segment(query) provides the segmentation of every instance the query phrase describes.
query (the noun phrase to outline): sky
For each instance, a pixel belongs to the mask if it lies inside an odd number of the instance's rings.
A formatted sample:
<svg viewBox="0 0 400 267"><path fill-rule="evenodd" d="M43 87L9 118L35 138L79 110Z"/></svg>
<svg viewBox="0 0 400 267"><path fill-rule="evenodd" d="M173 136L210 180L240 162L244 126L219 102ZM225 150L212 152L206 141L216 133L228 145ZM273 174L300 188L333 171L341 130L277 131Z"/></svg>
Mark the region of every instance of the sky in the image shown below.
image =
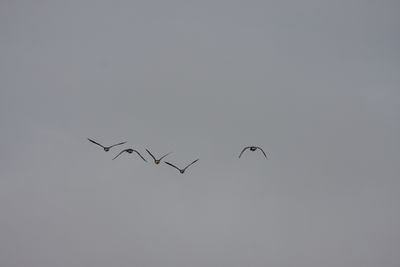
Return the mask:
<svg viewBox="0 0 400 267"><path fill-rule="evenodd" d="M169 267L205 266L392 267L400 265L400 140L400 34L400 1L337 0L233 1L222 0L186 1L75 1L20 1L2 0L0 8L0 265L10 267L130 266ZM183 175L166 164L154 165L145 148L158 156L173 151L165 160L181 166L199 158ZM247 145L260 145L268 156L268 161L258 152L247 152L239 159L240 150ZM124 154L114 161L113 157L125 148L135 148L148 159L147 164L134 154ZM91 138L105 145L126 141L125 145L114 147L107 153L86 139Z"/></svg>

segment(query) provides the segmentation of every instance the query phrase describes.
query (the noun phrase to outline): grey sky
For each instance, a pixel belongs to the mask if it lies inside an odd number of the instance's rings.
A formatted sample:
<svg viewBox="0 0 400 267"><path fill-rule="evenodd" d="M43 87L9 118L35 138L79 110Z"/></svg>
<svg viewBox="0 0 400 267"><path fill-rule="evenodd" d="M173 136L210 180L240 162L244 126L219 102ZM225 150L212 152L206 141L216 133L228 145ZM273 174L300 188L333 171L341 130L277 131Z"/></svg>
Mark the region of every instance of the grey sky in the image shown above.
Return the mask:
<svg viewBox="0 0 400 267"><path fill-rule="evenodd" d="M400 1L320 1L0 1L0 265L10 267L101 266L230 266L284 266L309 267L332 266L392 267L400 265L400 179L400 75ZM199 162L182 175L165 164L146 163L132 154L111 160L120 150L132 146L145 154L145 147L158 155L173 151L168 160L182 166L199 157ZM128 145L115 148L106 153L86 140L87 136L105 144L128 140ZM267 161L260 154L247 152L239 161L237 157L243 145L261 145L269 157Z"/></svg>

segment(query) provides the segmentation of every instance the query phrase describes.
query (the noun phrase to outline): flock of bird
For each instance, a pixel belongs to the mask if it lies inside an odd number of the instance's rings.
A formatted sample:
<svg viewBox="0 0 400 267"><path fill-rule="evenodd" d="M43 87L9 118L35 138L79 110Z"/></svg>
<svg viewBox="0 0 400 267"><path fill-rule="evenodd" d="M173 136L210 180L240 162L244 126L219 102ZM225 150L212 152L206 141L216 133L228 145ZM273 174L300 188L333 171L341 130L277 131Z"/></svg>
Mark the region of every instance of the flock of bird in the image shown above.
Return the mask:
<svg viewBox="0 0 400 267"><path fill-rule="evenodd" d="M241 151L239 155L240 159L242 155L248 148L251 152L252 151L260 150L266 159L267 159L267 155L266 154L262 148L258 146L245 146ZM120 156L122 154L126 152L127 153L131 154L134 152L138 154L143 161L147 162L147 160L136 150L132 148L128 148L119 152L113 159L114 160ZM164 161L164 163L176 169L182 174L184 173L186 169L198 161L200 159L196 159L185 167L184 168L180 168L170 162ZM87 139L94 144L99 146L102 147L105 152L107 152L113 147L125 144L126 142L117 143L110 146L104 146L101 144L89 138ZM172 152L167 153L157 159L148 149L146 149L147 153L151 156L154 161L154 163L158 165L163 159L172 153Z"/></svg>

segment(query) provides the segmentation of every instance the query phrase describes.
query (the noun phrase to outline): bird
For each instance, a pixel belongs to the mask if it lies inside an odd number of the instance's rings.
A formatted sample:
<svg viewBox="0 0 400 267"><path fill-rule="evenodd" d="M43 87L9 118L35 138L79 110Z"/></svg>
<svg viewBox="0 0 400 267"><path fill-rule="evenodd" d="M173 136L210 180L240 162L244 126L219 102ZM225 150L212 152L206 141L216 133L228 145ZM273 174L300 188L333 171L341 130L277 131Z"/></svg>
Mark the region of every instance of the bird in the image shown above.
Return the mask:
<svg viewBox="0 0 400 267"><path fill-rule="evenodd" d="M124 144L127 142L123 142L116 144L106 147L102 145L91 139L87 138L89 141L103 148L105 152L108 152L112 147Z"/></svg>
<svg viewBox="0 0 400 267"><path fill-rule="evenodd" d="M114 160L123 153L126 152L130 154L134 152L136 152L146 163L147 161L138 151L131 148L127 148L129 149L125 149L123 150L112 159Z"/></svg>
<svg viewBox="0 0 400 267"><path fill-rule="evenodd" d="M239 157L240 158L245 150L248 149L251 151L256 151L257 149L261 150L263 154L265 157L266 158L267 158L266 154L262 148L257 146L248 146L244 148L243 149L240 154Z"/></svg>
<svg viewBox="0 0 400 267"><path fill-rule="evenodd" d="M174 165L168 162L164 161L164 163L165 163L177 169L177 171L178 169L180 173L183 174L187 168L199 160L200 159L197 159L195 160L186 166L185 168L181 169Z"/></svg>
<svg viewBox="0 0 400 267"><path fill-rule="evenodd" d="M159 164L163 158L164 158L173 152L170 152L162 156L162 157L158 159L157 160L147 148L146 150L153 159L155 163L155 164Z"/></svg>

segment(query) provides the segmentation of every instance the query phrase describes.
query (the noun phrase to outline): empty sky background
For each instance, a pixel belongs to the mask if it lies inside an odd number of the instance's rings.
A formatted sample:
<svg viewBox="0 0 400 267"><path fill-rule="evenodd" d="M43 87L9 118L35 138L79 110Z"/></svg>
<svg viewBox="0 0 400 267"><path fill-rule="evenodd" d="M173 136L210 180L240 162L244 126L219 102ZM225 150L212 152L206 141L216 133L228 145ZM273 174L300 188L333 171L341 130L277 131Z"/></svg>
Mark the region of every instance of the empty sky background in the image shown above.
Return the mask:
<svg viewBox="0 0 400 267"><path fill-rule="evenodd" d="M287 1L24 1L2 0L0 7L0 265L7 267L109 266L190 267L204 266L397 267L400 263L400 89L400 1L323 0ZM199 157L201 159L183 175L165 164L146 163L133 154L111 160L122 148L133 147L144 153L146 147L157 155L173 151L168 160L182 166ZM107 145L125 140L129 143L106 153L86 140L87 136ZM243 145L262 145L270 159L266 160L257 152L247 152L239 161L237 157Z"/></svg>

